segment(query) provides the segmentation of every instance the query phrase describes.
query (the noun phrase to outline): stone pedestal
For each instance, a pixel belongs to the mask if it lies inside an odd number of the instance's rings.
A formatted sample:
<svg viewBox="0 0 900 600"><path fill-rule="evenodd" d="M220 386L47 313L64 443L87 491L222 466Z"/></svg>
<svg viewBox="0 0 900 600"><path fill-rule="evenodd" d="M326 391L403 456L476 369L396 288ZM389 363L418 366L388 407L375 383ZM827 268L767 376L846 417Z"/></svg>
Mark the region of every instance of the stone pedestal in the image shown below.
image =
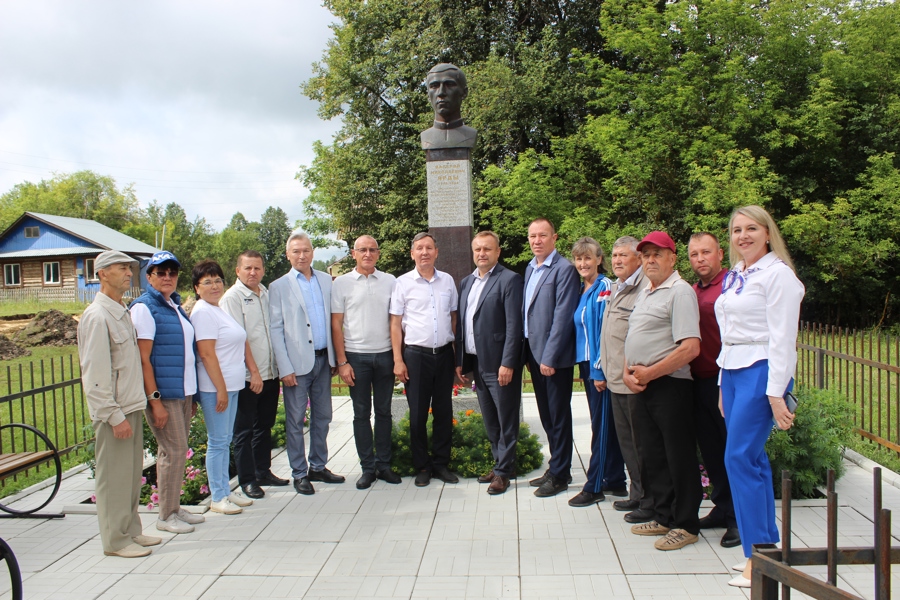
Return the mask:
<svg viewBox="0 0 900 600"><path fill-rule="evenodd" d="M472 181L470 154L470 148L444 148L426 150L429 231L438 242L439 252L436 268L449 273L459 286L460 281L474 269L471 247L473 232Z"/></svg>

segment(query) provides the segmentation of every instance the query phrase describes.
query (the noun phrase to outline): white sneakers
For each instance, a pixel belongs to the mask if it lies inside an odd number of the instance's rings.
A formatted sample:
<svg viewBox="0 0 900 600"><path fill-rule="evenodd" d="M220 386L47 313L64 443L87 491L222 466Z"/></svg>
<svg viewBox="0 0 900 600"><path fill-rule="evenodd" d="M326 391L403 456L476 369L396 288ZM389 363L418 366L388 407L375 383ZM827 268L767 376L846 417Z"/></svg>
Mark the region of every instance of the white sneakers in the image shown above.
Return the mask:
<svg viewBox="0 0 900 600"><path fill-rule="evenodd" d="M253 504L253 500L236 493L231 493L226 499L237 506L244 507L249 506Z"/></svg>
<svg viewBox="0 0 900 600"><path fill-rule="evenodd" d="M164 520L158 518L156 526L158 530L179 534L193 532L195 528L190 524L184 522L178 518L178 513L174 513Z"/></svg>
<svg viewBox="0 0 900 600"><path fill-rule="evenodd" d="M225 498L219 501L214 501L210 503L210 511L225 514L237 514L242 512L242 508L230 501L230 498Z"/></svg>
<svg viewBox="0 0 900 600"><path fill-rule="evenodd" d="M201 514L195 514L190 512L183 508L180 508L176 514L179 520L192 525L202 523L205 521L205 517Z"/></svg>

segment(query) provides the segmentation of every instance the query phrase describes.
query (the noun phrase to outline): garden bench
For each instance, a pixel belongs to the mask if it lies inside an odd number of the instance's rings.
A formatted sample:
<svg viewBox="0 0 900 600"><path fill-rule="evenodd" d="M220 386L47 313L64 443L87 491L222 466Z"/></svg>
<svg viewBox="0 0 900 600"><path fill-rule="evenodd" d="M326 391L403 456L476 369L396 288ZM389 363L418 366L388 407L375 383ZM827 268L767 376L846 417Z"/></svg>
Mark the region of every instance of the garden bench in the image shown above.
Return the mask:
<svg viewBox="0 0 900 600"><path fill-rule="evenodd" d="M11 596L12 600L23 600L23 590L21 572L15 555L9 545L0 537L0 560L5 561L10 575L11 583Z"/></svg>
<svg viewBox="0 0 900 600"><path fill-rule="evenodd" d="M60 489L62 476L62 471L59 453L48 437L43 432L32 426L19 423L13 423L0 426L0 434L3 430L16 428L28 431L44 442L46 450L39 450L5 453L0 453L0 480L5 479L18 473L47 462L54 461L56 470L55 480L51 495L39 506L22 510L10 507L0 503L0 509L6 514L0 514L0 518L63 518L64 514L49 514L36 512L49 504L54 498ZM35 449L38 444L34 444Z"/></svg>

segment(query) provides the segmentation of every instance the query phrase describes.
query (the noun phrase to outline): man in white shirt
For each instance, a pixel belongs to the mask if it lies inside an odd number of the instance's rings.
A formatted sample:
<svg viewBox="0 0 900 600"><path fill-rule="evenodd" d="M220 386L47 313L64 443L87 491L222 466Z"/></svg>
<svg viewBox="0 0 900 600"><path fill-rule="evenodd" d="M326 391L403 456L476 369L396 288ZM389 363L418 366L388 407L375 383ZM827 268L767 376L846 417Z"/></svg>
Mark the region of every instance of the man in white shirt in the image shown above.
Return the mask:
<svg viewBox="0 0 900 600"><path fill-rule="evenodd" d="M280 389L269 327L269 302L268 291L261 281L265 274L262 254L254 250L247 250L238 256L236 268L237 282L225 292L220 302L220 307L245 329L252 354L262 380L262 390L258 395L250 389L251 373L246 371L246 385L239 395L234 427L233 446L234 458L242 491L250 498L262 498L265 494L261 485L286 486L290 482L271 473L271 429L275 423Z"/></svg>
<svg viewBox="0 0 900 600"><path fill-rule="evenodd" d="M357 237L352 252L357 267L334 280L332 292L332 335L339 376L349 387L354 413L353 428L357 451L363 473L356 485L357 489L367 489L378 479L398 485L402 478L391 470L391 436L392 424L391 405L394 380L389 311L391 296L396 278L392 275L377 270L376 264L380 254L378 242L369 235ZM371 422L373 399L375 416L373 452L373 430Z"/></svg>
<svg viewBox="0 0 900 600"><path fill-rule="evenodd" d="M452 429L452 390L455 366L453 346L455 335L458 298L455 283L449 274L436 270L434 264L439 252L432 234L423 232L416 235L412 242L411 255L416 264L415 269L398 277L391 299L390 322L395 375L405 384L410 413L410 448L417 473L415 483L419 487L427 486L433 476L447 483L458 483L458 478L448 470L450 456ZM428 452L427 423L430 407L433 418L432 455Z"/></svg>

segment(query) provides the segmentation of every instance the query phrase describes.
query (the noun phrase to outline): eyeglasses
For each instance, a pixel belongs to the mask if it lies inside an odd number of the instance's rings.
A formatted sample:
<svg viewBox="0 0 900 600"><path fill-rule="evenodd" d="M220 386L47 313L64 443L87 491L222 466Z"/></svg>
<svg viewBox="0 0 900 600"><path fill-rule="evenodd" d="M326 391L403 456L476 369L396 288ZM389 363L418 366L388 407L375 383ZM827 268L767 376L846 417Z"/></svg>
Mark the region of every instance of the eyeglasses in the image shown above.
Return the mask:
<svg viewBox="0 0 900 600"><path fill-rule="evenodd" d="M151 274L156 276L160 278L168 278L166 277L177 278L180 271L177 270L158 270L151 273Z"/></svg>
<svg viewBox="0 0 900 600"><path fill-rule="evenodd" d="M217 285L223 285L224 281L220 278L206 280L199 282L199 285L206 287Z"/></svg>
<svg viewBox="0 0 900 600"><path fill-rule="evenodd" d="M369 253L374 254L379 252L379 248L354 248L354 252L358 252L364 254L365 254Z"/></svg>

